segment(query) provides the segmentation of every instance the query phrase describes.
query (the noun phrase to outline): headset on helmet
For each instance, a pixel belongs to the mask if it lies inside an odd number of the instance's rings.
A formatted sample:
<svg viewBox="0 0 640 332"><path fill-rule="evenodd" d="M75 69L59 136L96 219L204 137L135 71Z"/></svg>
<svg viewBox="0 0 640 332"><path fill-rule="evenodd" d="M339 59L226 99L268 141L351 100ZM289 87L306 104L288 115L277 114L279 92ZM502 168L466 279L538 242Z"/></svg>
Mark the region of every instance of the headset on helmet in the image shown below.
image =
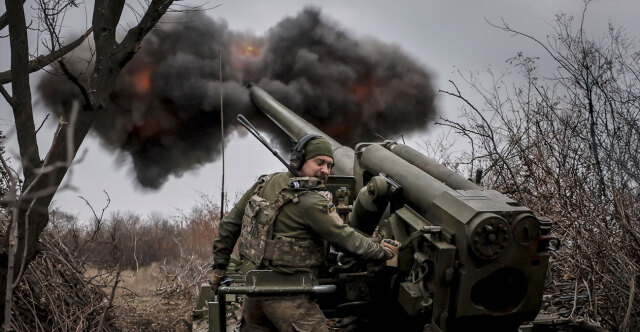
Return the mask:
<svg viewBox="0 0 640 332"><path fill-rule="evenodd" d="M305 147L307 143L315 138L322 137L321 135L313 134L307 134L298 141L296 145L292 148L291 152L290 163L291 167L296 170L300 170L305 162L305 158L306 152Z"/></svg>

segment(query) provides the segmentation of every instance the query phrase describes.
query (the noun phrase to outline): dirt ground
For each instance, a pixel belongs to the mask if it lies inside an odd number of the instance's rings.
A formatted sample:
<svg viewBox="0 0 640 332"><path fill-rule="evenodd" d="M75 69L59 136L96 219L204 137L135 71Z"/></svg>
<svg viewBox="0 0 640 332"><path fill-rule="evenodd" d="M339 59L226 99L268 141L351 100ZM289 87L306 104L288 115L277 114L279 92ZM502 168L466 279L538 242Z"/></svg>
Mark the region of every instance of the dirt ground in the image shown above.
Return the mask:
<svg viewBox="0 0 640 332"><path fill-rule="evenodd" d="M117 326L123 331L189 331L190 322L188 319L191 312L191 308L192 304L186 299L165 299L152 293L146 294L138 294L129 296L125 296L120 300L125 300L116 308Z"/></svg>
<svg viewBox="0 0 640 332"><path fill-rule="evenodd" d="M114 301L116 326L123 331L189 331L190 320L193 301L188 294L175 295L167 298L157 294L156 289L157 281L154 274L158 270L154 265L141 269L136 274L132 271L124 271L121 275L122 280Z"/></svg>

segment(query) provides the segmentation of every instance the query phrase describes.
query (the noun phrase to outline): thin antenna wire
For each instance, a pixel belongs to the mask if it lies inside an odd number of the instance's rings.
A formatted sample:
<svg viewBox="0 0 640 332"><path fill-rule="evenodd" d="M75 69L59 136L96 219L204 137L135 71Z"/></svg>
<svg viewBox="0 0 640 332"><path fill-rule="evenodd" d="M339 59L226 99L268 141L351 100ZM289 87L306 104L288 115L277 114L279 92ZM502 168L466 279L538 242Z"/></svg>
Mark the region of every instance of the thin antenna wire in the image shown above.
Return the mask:
<svg viewBox="0 0 640 332"><path fill-rule="evenodd" d="M220 83L219 87L220 91L220 101L221 137L222 166L222 181L221 192L220 215L220 222L224 216L224 212L225 192L224 190L225 186L225 158L224 149L225 151L224 142L224 128L223 105L223 98L222 67L222 62L221 51L219 48L219 75Z"/></svg>

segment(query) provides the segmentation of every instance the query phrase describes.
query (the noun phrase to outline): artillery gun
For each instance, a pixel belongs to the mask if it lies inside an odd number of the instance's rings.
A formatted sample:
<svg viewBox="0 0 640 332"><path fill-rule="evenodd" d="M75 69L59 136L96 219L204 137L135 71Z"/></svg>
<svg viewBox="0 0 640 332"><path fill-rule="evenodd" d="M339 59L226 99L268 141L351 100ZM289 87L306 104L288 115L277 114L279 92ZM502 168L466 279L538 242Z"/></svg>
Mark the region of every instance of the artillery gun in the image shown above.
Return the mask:
<svg viewBox="0 0 640 332"><path fill-rule="evenodd" d="M295 114L257 86L249 85L251 101L257 107L295 141L308 134L324 136L333 145L335 166L326 185L331 192L338 212L350 226L378 241L384 238L395 239L402 244L396 267L357 261L335 248L327 248L326 264L318 271L319 280L313 280L311 275L284 282L270 277L268 271L251 271L244 276L236 273L233 284L221 286L217 297L204 284L194 312L194 326L207 322L209 331L226 331L227 302L237 300L237 294L272 294L315 293L321 308L336 330L381 330L387 328L404 331L463 331L480 330L503 331L548 331L549 324L544 323L521 326L524 322L534 321L541 308L550 251L560 244L551 234L551 220L535 215L531 210L497 191L484 189L479 183L468 180L408 146L391 141L359 143L354 149L344 146Z"/></svg>

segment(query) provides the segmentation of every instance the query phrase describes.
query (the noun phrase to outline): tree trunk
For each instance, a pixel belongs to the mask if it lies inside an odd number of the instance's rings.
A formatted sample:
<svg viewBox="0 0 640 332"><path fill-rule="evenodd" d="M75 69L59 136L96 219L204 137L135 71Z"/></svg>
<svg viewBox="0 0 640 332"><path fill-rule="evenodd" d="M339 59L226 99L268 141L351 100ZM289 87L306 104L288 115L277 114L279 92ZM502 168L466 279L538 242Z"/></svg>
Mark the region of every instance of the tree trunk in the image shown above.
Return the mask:
<svg viewBox="0 0 640 332"><path fill-rule="evenodd" d="M96 50L96 61L93 73L89 76L91 81L91 91L77 82L77 87L84 92L83 106L74 119L64 119L67 123L60 125L44 163L40 160L33 117L29 79L30 70L27 31L22 0L6 0L7 13L1 17L8 20L11 51L11 77L13 97L4 95L13 108L24 178L23 189L18 201L18 218L12 220L1 240L2 248L0 255L0 300L4 307L4 299L12 289L11 284L7 288L8 274L10 231L13 223L18 222L17 246L14 258L14 268L11 279L15 279L37 255L39 238L49 221L48 208L94 120L107 102L121 70L137 51L143 38L158 21L174 0L152 0L137 26L129 30L121 43L116 43L115 32L125 4L125 0L97 0L94 7L92 27ZM0 322L4 320L5 307L0 312Z"/></svg>

